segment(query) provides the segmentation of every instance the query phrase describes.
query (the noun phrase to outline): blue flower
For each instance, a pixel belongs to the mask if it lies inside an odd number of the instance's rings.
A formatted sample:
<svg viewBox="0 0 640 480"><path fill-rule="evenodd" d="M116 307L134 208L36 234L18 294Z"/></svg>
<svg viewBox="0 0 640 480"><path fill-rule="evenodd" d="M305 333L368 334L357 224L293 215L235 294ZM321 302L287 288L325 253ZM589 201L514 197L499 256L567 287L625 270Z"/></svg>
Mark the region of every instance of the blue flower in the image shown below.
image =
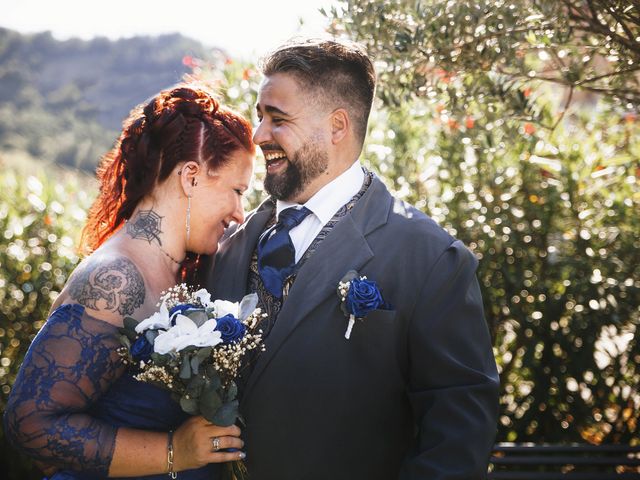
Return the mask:
<svg viewBox="0 0 640 480"><path fill-rule="evenodd" d="M369 312L382 307L385 305L380 291L375 281L371 281L364 279L353 278L349 290L345 299L347 310L357 318L364 318Z"/></svg>
<svg viewBox="0 0 640 480"><path fill-rule="evenodd" d="M131 346L131 355L135 361L146 361L150 359L151 353L153 353L153 346L148 340L144 334L138 337Z"/></svg>
<svg viewBox="0 0 640 480"><path fill-rule="evenodd" d="M227 314L217 320L216 330L220 332L224 343L230 343L235 342L244 337L246 330L246 326L231 314Z"/></svg>

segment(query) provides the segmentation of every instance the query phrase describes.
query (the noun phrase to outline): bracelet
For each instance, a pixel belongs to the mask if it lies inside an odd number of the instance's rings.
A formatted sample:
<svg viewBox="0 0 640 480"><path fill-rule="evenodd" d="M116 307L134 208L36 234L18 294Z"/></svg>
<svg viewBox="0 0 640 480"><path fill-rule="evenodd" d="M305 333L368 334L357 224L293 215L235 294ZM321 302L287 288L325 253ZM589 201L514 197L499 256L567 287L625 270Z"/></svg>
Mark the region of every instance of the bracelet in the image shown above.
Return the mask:
<svg viewBox="0 0 640 480"><path fill-rule="evenodd" d="M173 479L177 479L177 474L174 470L174 458L173 437L173 433L174 433L171 429L168 433L167 450L167 467L168 475Z"/></svg>

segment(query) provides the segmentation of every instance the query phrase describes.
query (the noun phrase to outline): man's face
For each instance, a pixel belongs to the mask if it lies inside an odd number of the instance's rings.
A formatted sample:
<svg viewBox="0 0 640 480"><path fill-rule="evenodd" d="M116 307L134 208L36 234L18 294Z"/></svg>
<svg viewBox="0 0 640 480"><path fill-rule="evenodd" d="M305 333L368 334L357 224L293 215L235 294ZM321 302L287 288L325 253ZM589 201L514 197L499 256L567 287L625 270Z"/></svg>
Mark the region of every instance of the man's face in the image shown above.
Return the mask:
<svg viewBox="0 0 640 480"><path fill-rule="evenodd" d="M261 85L256 108L260 123L254 134L253 142L260 146L266 160L266 175L264 184L266 191L277 199L301 202L308 200L312 182L325 172L330 164L327 149L330 134L328 115L308 90L300 87L294 76L284 73L277 73L264 79Z"/></svg>

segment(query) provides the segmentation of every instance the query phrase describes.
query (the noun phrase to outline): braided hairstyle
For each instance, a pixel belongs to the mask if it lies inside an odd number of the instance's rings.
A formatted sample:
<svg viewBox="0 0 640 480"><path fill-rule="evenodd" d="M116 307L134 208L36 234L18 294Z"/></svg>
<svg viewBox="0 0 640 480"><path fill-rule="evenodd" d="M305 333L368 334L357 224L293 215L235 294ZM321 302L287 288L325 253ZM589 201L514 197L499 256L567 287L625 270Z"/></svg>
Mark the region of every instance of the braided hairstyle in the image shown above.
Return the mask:
<svg viewBox="0 0 640 480"><path fill-rule="evenodd" d="M140 201L169 176L179 162L195 161L214 171L229 162L231 154L242 148L251 153L255 151L250 123L238 114L219 105L210 92L201 86L182 84L170 89L162 91L147 104L135 107L124 122L122 132L113 149L103 157L97 170L100 191L88 214L88 218L82 233L81 248L87 254L95 250L130 218Z"/></svg>

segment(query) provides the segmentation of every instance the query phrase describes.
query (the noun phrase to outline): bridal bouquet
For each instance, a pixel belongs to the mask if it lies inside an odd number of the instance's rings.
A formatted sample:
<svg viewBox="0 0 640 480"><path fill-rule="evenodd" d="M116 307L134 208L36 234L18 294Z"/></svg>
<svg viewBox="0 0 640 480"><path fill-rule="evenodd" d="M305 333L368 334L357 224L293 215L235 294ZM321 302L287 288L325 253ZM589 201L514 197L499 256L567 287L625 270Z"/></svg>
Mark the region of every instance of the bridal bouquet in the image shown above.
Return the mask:
<svg viewBox="0 0 640 480"><path fill-rule="evenodd" d="M215 425L226 426L233 425L238 417L237 387L235 381L245 355L252 350L263 348L261 332L255 330L263 315L257 307L258 298L255 294L247 295L238 303L221 300L212 301L209 293L204 289L192 291L184 284L180 284L166 291L161 298L158 311L140 322L130 317L125 318L121 337L122 347L118 350L122 357L137 370L135 378L140 381L148 382L170 390L185 412L195 415L200 414Z"/></svg>

